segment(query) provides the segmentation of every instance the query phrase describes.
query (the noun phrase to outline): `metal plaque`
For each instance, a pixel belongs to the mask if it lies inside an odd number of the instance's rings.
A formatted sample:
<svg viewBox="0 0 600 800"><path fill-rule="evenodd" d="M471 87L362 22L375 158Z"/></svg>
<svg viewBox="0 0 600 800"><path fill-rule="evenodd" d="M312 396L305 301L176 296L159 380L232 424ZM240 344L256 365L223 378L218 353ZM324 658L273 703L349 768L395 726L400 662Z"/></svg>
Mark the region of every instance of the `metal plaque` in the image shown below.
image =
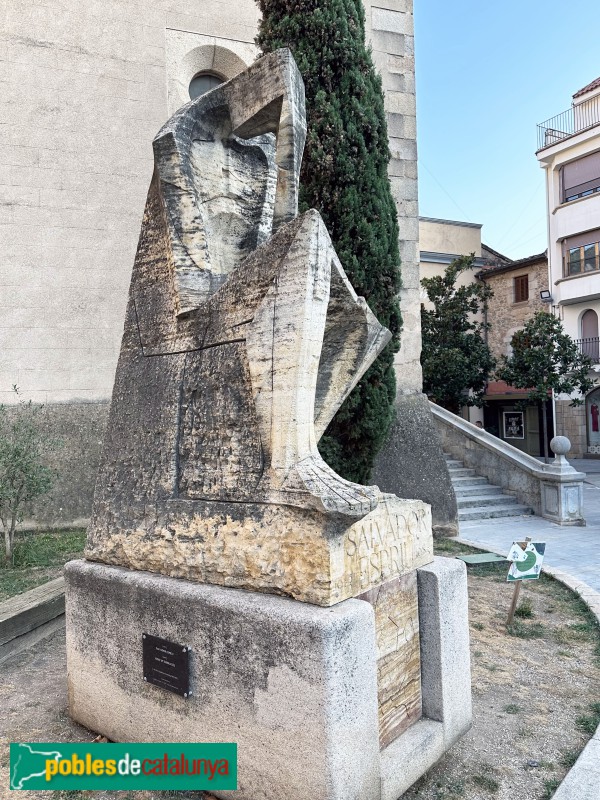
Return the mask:
<svg viewBox="0 0 600 800"><path fill-rule="evenodd" d="M187 698L191 695L189 684L189 648L185 646L145 633L142 637L143 651L143 677L144 681Z"/></svg>

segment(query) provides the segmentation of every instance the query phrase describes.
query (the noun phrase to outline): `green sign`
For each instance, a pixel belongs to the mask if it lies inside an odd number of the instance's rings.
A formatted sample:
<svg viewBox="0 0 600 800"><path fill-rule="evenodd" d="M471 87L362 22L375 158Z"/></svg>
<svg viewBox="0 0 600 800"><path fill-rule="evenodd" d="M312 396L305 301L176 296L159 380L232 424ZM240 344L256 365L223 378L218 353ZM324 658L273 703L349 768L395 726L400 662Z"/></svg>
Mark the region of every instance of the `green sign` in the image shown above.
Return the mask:
<svg viewBox="0 0 600 800"><path fill-rule="evenodd" d="M155 790L237 790L237 745L233 743L155 743L105 744L83 743L10 743L10 790L110 790L119 791L149 789Z"/></svg>
<svg viewBox="0 0 600 800"><path fill-rule="evenodd" d="M508 573L507 580L509 582L538 579L540 575L545 551L546 543L542 542L530 542L514 542L507 557L512 563Z"/></svg>

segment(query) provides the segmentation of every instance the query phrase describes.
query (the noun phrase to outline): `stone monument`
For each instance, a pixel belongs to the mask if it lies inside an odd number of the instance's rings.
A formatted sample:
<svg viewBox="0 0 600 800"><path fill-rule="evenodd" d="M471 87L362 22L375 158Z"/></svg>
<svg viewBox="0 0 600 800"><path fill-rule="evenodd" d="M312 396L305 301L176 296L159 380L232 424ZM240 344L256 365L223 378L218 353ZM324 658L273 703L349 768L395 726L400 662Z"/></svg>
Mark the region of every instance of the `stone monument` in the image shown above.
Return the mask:
<svg viewBox="0 0 600 800"><path fill-rule="evenodd" d="M390 338L351 287L317 211L298 216L298 178L306 132L303 83L289 50L280 50L261 59L240 75L179 109L154 139L155 163L133 272L124 334L84 560L67 565L67 634L69 705L72 718L116 741L236 741L239 754L239 797L245 800L376 800L396 798L470 726L470 689L464 565L433 559L430 506L345 481L321 459L316 444L338 408ZM185 676L155 672L149 649L154 641L186 654Z"/></svg>

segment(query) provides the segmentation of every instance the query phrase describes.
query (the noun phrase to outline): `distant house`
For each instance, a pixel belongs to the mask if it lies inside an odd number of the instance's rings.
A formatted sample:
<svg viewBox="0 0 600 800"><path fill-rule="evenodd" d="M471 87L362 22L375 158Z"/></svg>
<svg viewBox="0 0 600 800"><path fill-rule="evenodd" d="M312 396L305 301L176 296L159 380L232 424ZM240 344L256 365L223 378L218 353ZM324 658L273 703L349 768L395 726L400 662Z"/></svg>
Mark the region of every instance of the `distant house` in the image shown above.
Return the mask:
<svg viewBox="0 0 600 800"><path fill-rule="evenodd" d="M567 333L578 342L581 350L591 356L596 366L600 364L599 332L600 296L600 77L574 94L570 109L538 125L537 157L546 174L548 230L549 234L548 251L550 286L553 307L562 320ZM600 388L595 388L585 399L584 406L572 408L568 397L556 397L556 432L569 436L574 456L600 456Z"/></svg>
<svg viewBox="0 0 600 800"><path fill-rule="evenodd" d="M477 279L482 280L492 288L494 295L489 302L487 314L491 326L488 332L488 344L494 356L498 359L511 353L511 338L538 310L548 310L548 304L542 301L540 293L548 289L548 260L545 252L514 261L507 261L480 271L476 275ZM520 409L517 402L522 401L527 392L508 385L501 381L491 381L488 385L485 397L484 418L484 427L490 432L521 450L535 456L544 454L540 409L535 406ZM549 438L553 436L551 400L548 404L548 418L550 422Z"/></svg>

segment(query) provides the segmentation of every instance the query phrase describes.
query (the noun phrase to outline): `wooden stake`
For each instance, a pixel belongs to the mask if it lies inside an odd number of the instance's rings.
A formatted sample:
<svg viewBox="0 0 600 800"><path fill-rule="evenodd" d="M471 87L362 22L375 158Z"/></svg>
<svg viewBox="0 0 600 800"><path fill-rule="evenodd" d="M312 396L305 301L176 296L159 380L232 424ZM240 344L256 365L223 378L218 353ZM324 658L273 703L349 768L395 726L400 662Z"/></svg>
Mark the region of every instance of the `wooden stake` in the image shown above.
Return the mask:
<svg viewBox="0 0 600 800"><path fill-rule="evenodd" d="M511 625L513 621L517 605L518 599L522 584L522 580L520 580L515 583L515 588L511 605L507 621L507 626Z"/></svg>
<svg viewBox="0 0 600 800"><path fill-rule="evenodd" d="M518 580L515 585L515 588L511 605L507 621L507 626L512 624L514 617L521 588L523 580ZM526 545L531 541L531 537L527 537L525 541Z"/></svg>

